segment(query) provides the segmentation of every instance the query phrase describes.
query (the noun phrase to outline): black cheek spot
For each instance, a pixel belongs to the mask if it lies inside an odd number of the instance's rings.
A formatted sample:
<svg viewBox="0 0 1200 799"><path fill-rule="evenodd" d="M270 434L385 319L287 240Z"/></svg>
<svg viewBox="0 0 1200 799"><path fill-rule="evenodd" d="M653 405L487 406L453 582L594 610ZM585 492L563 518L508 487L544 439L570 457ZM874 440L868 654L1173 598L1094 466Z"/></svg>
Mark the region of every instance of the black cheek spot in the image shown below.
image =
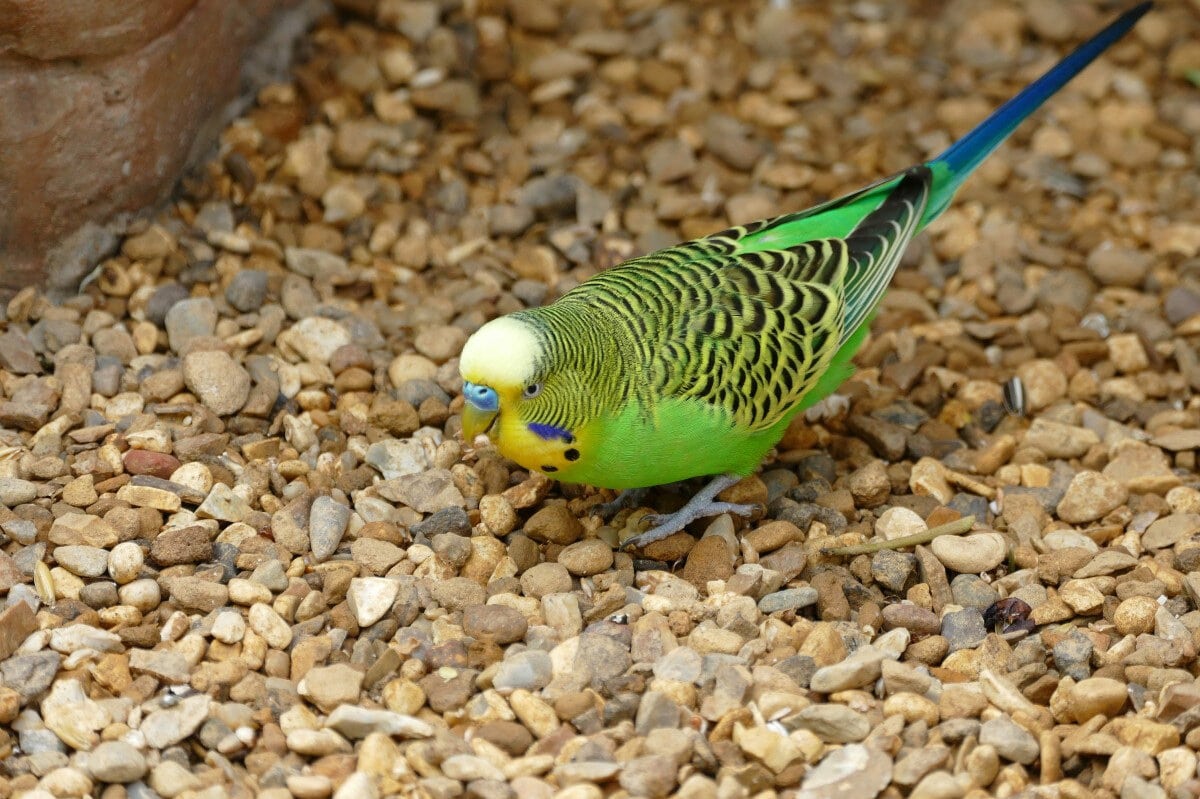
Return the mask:
<svg viewBox="0 0 1200 799"><path fill-rule="evenodd" d="M550 465L542 465L540 469L544 472L551 473L558 471L557 467Z"/></svg>
<svg viewBox="0 0 1200 799"><path fill-rule="evenodd" d="M575 461L579 459L580 453L578 449L572 448L568 448L564 453L565 458L569 461Z"/></svg>

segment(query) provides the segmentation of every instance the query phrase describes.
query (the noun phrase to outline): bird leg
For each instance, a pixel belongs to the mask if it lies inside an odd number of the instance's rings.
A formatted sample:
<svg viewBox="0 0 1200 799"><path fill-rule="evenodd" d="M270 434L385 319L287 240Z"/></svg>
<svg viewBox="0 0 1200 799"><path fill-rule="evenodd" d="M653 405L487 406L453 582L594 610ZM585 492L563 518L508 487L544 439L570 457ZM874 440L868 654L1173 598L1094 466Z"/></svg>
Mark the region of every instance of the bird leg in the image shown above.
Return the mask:
<svg viewBox="0 0 1200 799"><path fill-rule="evenodd" d="M606 519L610 518L622 510L640 504L650 490L649 486L622 490L615 499L592 507L591 511Z"/></svg>
<svg viewBox="0 0 1200 799"><path fill-rule="evenodd" d="M715 499L718 494L741 481L742 477L734 474L725 474L713 478L704 488L699 491L679 510L670 514L656 514L645 517L654 527L625 541L622 548L640 548L678 532L697 519L728 513L746 516L753 512L755 506L750 504L738 504L719 501Z"/></svg>

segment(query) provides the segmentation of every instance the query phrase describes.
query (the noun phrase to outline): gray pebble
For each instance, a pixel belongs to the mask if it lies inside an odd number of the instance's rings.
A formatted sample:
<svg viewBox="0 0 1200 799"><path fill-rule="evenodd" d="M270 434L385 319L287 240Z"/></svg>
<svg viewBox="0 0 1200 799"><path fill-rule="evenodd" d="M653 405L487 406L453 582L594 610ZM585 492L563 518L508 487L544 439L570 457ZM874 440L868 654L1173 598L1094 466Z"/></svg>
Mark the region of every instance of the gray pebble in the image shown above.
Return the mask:
<svg viewBox="0 0 1200 799"><path fill-rule="evenodd" d="M951 589L955 603L967 608L973 608L984 610L999 599L999 593L988 583L976 575L970 574L959 574L951 581Z"/></svg>
<svg viewBox="0 0 1200 799"><path fill-rule="evenodd" d="M227 302L234 308L242 312L254 311L260 308L265 301L268 284L268 275L264 271L252 269L244 269L235 274L226 289L225 296Z"/></svg>
<svg viewBox="0 0 1200 799"><path fill-rule="evenodd" d="M950 652L972 648L980 644L986 636L986 630L981 611L976 608L966 608L962 610L945 614L942 619L941 634L947 639Z"/></svg>

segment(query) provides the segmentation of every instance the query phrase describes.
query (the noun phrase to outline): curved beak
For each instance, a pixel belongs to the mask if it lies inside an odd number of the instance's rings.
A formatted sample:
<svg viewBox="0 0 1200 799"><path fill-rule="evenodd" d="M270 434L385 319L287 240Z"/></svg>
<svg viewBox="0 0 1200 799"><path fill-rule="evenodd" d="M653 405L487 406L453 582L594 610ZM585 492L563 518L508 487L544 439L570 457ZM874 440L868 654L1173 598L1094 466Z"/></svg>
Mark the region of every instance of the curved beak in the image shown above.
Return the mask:
<svg viewBox="0 0 1200 799"><path fill-rule="evenodd" d="M462 415L462 430L464 442L469 444L473 442L478 435L487 433L493 425L499 413L499 410L482 410L468 400L463 406Z"/></svg>

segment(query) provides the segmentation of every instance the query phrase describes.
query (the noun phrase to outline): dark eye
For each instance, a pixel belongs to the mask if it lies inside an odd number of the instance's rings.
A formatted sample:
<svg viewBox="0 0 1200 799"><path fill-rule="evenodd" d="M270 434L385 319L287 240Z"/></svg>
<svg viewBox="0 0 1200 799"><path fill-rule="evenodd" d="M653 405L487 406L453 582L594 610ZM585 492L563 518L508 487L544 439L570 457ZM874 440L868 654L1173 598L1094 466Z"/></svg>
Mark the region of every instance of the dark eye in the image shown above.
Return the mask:
<svg viewBox="0 0 1200 799"><path fill-rule="evenodd" d="M523 397L526 399L531 399L536 397L542 392L543 384L539 383L535 383L525 386L523 393Z"/></svg>

